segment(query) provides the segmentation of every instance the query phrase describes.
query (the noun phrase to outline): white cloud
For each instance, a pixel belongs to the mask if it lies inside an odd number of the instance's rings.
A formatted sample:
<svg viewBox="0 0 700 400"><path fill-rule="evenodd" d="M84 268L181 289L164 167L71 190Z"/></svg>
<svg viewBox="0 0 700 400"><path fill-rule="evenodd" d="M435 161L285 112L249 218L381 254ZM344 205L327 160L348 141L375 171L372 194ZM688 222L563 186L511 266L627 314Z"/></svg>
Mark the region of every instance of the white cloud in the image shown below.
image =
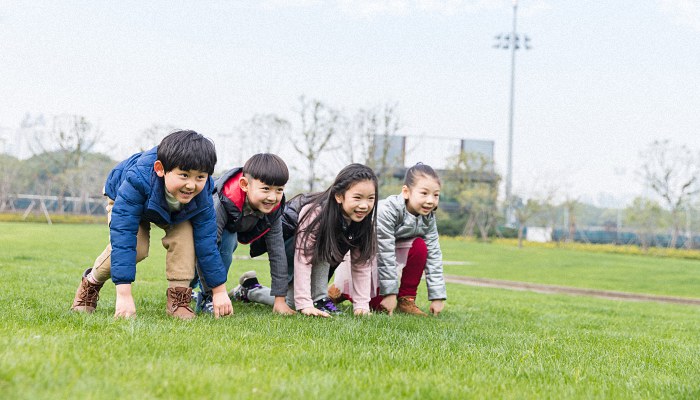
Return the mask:
<svg viewBox="0 0 700 400"><path fill-rule="evenodd" d="M303 8L314 7L322 4L322 0L262 0L262 7L266 9L291 8Z"/></svg>
<svg viewBox="0 0 700 400"><path fill-rule="evenodd" d="M357 17L368 18L385 15L392 15L399 16L425 12L444 15L456 15L462 13L471 13L483 10L490 10L508 7L511 1L506 0L337 0L337 6L345 14Z"/></svg>
<svg viewBox="0 0 700 400"><path fill-rule="evenodd" d="M512 8L512 0L262 0L261 6L266 9L328 7L333 8L348 16L355 18L367 19L384 16L403 16L420 13L426 13L452 16L467 13L474 13L486 10L506 10ZM521 4L519 8L529 15L552 9L548 0L529 0L525 5Z"/></svg>
<svg viewBox="0 0 700 400"><path fill-rule="evenodd" d="M338 8L344 13L348 15L363 18L369 18L382 15L406 15L411 7L410 1L406 0L387 0L383 1L363 0L338 0L337 3Z"/></svg>
<svg viewBox="0 0 700 400"><path fill-rule="evenodd" d="M687 27L699 32L700 32L700 1L694 0L660 0L659 2L660 8L663 12L670 16L672 20L679 25Z"/></svg>
<svg viewBox="0 0 700 400"><path fill-rule="evenodd" d="M519 5L519 11L521 8L523 12L523 16L530 17L534 17L547 12L553 9L553 7L548 0L532 0L534 1L529 1L525 4L521 3Z"/></svg>

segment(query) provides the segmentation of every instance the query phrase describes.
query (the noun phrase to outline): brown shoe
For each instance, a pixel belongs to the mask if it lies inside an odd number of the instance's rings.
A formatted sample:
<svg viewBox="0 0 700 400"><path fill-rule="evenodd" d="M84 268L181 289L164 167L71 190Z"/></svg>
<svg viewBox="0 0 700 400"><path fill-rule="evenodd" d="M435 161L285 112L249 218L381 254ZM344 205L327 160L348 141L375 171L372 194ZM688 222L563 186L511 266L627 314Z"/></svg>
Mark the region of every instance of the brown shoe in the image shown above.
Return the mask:
<svg viewBox="0 0 700 400"><path fill-rule="evenodd" d="M71 311L91 313L95 311L99 297L99 292L103 285L104 284L94 284L89 281L87 277L91 270L89 267L84 273L80 284L76 292L71 308Z"/></svg>
<svg viewBox="0 0 700 400"><path fill-rule="evenodd" d="M176 318L187 320L195 318L195 314L190 306L192 289L188 287L172 287L167 289L167 301L166 310L167 314Z"/></svg>
<svg viewBox="0 0 700 400"><path fill-rule="evenodd" d="M343 302L346 299L339 288L337 288L333 283L328 289L327 295L335 305Z"/></svg>
<svg viewBox="0 0 700 400"><path fill-rule="evenodd" d="M426 316L428 315L418 308L415 303L415 297L403 296L398 298L397 310L404 313L413 315L422 316Z"/></svg>

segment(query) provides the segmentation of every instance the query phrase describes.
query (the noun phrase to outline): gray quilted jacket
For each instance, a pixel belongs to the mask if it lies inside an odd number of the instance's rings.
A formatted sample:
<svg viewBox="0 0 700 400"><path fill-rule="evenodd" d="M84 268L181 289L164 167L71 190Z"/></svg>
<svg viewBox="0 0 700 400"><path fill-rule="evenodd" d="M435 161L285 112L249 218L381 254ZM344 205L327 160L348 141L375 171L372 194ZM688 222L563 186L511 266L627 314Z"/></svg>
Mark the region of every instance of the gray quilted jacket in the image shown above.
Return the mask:
<svg viewBox="0 0 700 400"><path fill-rule="evenodd" d="M378 205L377 227L378 243L378 253L377 257L380 295L398 294L399 284L396 265L395 246L395 240L422 237L427 245L428 255L425 271L425 275L429 300L446 299L446 287L443 274L442 255L438 239L438 234L435 215L432 213L426 216L415 216L407 211L405 201L401 195L392 195L380 201Z"/></svg>

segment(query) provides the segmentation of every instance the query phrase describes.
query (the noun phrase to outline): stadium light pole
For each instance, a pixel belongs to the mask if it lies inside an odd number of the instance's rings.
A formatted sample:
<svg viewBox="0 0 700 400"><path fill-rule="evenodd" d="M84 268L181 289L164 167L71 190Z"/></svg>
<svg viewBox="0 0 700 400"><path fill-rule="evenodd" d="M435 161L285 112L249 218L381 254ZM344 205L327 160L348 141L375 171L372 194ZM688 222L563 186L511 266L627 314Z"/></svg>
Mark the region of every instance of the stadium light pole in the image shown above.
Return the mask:
<svg viewBox="0 0 700 400"><path fill-rule="evenodd" d="M514 100L515 78L515 56L516 52L520 47L520 38L517 33L517 14L518 0L513 0L513 10L512 31L507 34L500 34L495 37L497 41L493 48L502 49L509 49L511 53L511 70L510 93L509 121L508 142L508 153L506 183L506 196L505 200L506 204L505 217L507 226L515 226L515 220L512 199L512 177L513 145L514 117ZM524 35L523 45L526 50L531 48L529 44L530 38Z"/></svg>

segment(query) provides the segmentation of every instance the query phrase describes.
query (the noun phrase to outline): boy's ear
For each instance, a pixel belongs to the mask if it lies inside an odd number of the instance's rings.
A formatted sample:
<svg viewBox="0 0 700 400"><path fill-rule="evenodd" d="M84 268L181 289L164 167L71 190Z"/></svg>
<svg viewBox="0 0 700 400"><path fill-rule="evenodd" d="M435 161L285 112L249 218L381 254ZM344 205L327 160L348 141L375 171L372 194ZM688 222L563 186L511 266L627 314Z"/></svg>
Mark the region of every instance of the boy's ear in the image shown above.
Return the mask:
<svg viewBox="0 0 700 400"><path fill-rule="evenodd" d="M402 188L402 195L405 200L408 200L409 194L409 188L405 185L403 185Z"/></svg>
<svg viewBox="0 0 700 400"><path fill-rule="evenodd" d="M246 178L243 174L239 180L239 185L241 189L245 192L247 192L249 187L249 182L247 178Z"/></svg>
<svg viewBox="0 0 700 400"><path fill-rule="evenodd" d="M160 160L156 160L154 164L154 170L156 173L158 177L164 177L165 173L164 167L161 161Z"/></svg>

